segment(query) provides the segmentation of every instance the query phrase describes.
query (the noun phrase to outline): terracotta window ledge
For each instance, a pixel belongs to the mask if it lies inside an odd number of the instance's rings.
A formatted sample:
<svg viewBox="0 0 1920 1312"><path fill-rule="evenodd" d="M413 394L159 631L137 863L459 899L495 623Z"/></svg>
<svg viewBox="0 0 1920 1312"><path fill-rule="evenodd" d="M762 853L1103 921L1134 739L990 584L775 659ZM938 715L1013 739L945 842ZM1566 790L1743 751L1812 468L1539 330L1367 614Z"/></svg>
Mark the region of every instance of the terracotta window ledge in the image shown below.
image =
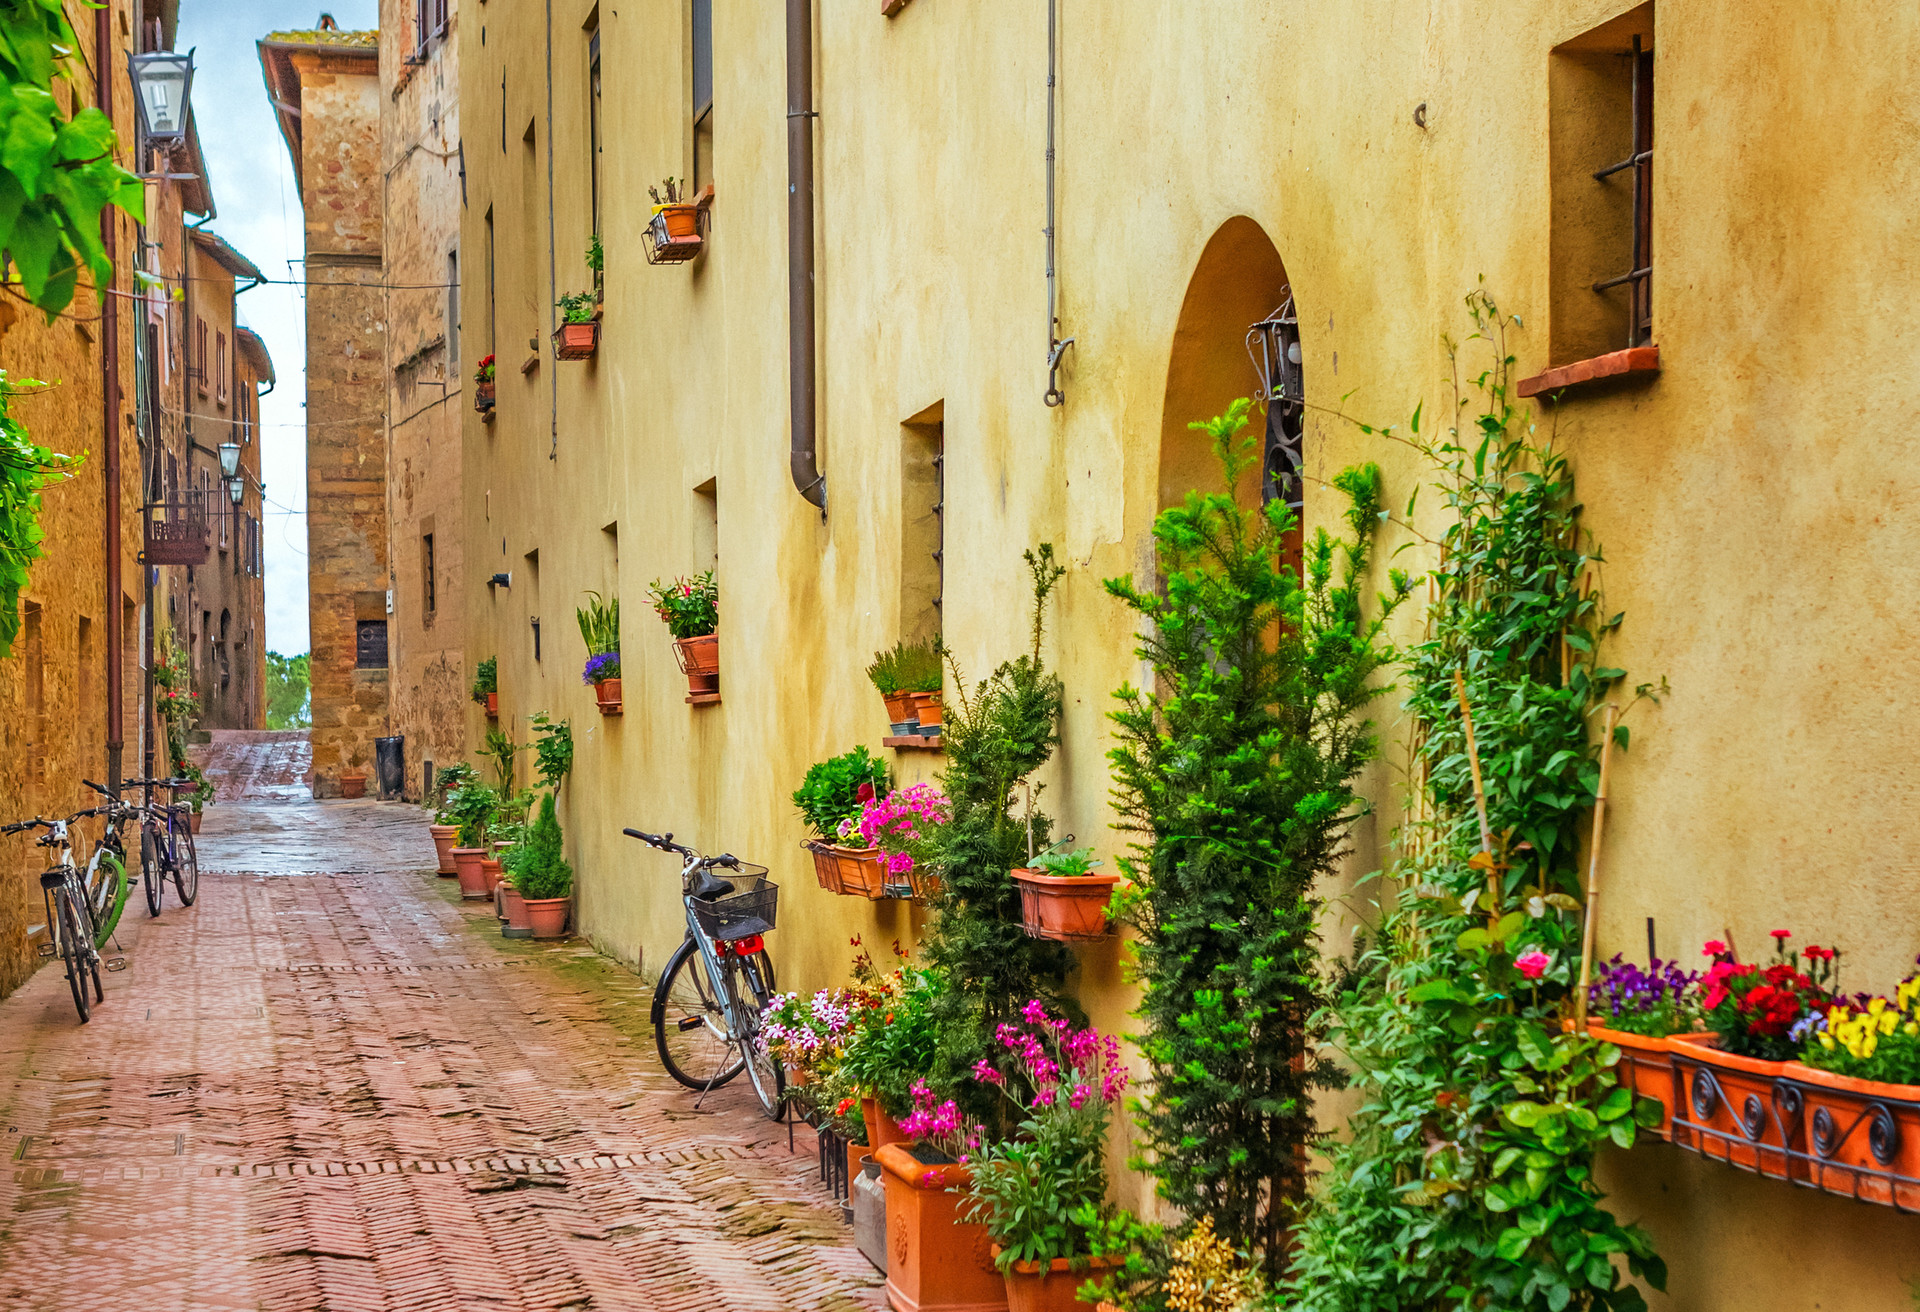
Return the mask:
<svg viewBox="0 0 1920 1312"><path fill-rule="evenodd" d="M1517 393L1522 398L1553 394L1565 389L1609 380L1652 375L1660 371L1659 349L1657 344L1623 350L1568 364L1522 380L1517 385Z"/></svg>

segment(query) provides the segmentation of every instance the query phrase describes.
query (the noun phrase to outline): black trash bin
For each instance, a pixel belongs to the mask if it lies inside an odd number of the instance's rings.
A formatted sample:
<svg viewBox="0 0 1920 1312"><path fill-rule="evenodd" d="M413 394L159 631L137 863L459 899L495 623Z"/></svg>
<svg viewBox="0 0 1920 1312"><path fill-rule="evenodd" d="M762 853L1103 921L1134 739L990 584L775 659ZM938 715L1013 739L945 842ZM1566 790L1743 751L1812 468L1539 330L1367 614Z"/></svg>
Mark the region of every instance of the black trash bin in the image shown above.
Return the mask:
<svg viewBox="0 0 1920 1312"><path fill-rule="evenodd" d="M375 738L378 795L383 799L393 799L401 796L404 789L404 771L403 736Z"/></svg>

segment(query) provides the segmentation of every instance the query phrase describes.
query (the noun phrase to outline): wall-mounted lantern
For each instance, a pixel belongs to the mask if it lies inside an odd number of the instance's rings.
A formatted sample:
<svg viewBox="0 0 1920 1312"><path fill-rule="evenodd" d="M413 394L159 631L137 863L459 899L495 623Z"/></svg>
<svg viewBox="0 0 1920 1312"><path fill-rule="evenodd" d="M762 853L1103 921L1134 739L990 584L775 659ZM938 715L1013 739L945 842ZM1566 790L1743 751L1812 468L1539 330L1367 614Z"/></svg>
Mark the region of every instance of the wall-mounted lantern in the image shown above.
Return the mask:
<svg viewBox="0 0 1920 1312"><path fill-rule="evenodd" d="M148 142L157 145L172 145L184 140L187 131L189 94L193 73L193 52L191 48L185 55L170 50L129 55L130 72L137 94L143 132Z"/></svg>

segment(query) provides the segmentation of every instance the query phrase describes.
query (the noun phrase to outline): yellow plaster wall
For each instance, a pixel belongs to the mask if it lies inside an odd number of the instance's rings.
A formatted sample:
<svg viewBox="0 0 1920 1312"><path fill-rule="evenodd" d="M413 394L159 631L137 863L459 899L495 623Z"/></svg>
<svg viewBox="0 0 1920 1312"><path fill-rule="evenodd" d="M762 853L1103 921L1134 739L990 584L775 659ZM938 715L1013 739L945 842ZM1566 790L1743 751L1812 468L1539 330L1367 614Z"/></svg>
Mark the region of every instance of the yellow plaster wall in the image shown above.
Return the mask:
<svg viewBox="0 0 1920 1312"><path fill-rule="evenodd" d="M607 951L655 969L681 933L671 862L619 836L631 824L766 862L783 882L781 982L806 988L840 979L850 936L911 938L918 913L827 896L812 883L787 795L810 760L882 737L885 717L861 667L897 634L900 423L942 402L947 456L946 637L976 679L1023 641L1022 547L1048 539L1070 566L1046 648L1069 688L1063 748L1042 775L1061 826L1110 853L1105 711L1112 688L1139 675L1126 615L1101 592L1102 577L1153 566L1147 528L1162 498L1163 438L1190 417L1164 414L1171 378L1217 366L1175 354L1189 283L1213 234L1243 215L1272 240L1298 300L1310 398L1376 422L1445 409L1443 334L1466 331L1461 298L1481 282L1527 325L1515 341L1522 375L1546 367L1550 326L1549 51L1629 8L1616 0L1406 5L1098 5L1062 0L1059 258L1066 406L1045 408L1045 7L921 1L886 21L867 3L821 3L818 22L821 446L832 512L824 524L787 480L785 91L781 15L767 6L715 5L715 199L708 254L688 267L648 267L641 255L646 183L688 171L687 46L674 6L600 5L607 89L605 334L596 360L556 363L546 342L554 293L586 285L586 3L555 0L551 132L545 78L549 34L539 7L471 9L460 27L470 252L484 250L483 214L494 211L499 410L493 425L465 416L469 660L499 655L502 723L524 740L531 712L571 715L580 754L563 804L584 930ZM1667 2L1657 13L1654 311L1666 371L1650 386L1569 402L1557 416L1607 559L1608 604L1629 617L1612 657L1638 680L1667 676L1673 697L1634 714L1635 746L1616 771L1602 949L1639 951L1648 914L1671 952L1729 927L1748 945L1778 923L1849 950L1849 983L1889 985L1918 948L1909 666L1911 330L1920 120L1906 76L1920 45L1920 15L1860 4L1815 19L1783 3ZM1881 1214L1650 1151L1609 1170L1620 1206L1690 1264L1680 1308L1734 1308L1765 1287L1775 1306L1894 1306L1833 1300L1831 1268L1768 1238L1766 1208L1795 1218L1798 1236L1876 1289L1920 1267ZM643 605L646 582L699 568L708 478L716 485L723 704L691 709L663 629ZM625 601L625 716L595 715L571 613L583 590L612 585ZM1401 452L1321 411L1307 425L1310 476L1377 459L1399 505L1422 475ZM1355 874L1381 863L1399 805L1396 744L1366 780L1379 812L1356 829ZM1117 946L1087 949L1076 985L1098 1024L1125 1025ZM466 262L468 307L487 304L486 264ZM1330 522L1338 509L1310 483L1308 522ZM936 763L897 758L902 783Z"/></svg>

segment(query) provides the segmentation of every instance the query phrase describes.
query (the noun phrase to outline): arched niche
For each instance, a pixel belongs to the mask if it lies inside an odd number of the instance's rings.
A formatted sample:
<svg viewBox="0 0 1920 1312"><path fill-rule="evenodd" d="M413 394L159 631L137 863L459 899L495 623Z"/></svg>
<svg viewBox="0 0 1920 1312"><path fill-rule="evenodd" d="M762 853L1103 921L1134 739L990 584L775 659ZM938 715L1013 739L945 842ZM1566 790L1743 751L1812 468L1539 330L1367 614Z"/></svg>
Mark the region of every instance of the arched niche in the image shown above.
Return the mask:
<svg viewBox="0 0 1920 1312"><path fill-rule="evenodd" d="M1172 344L1164 404L1159 466L1157 510L1182 502L1190 490L1225 491L1221 473L1204 434L1189 429L1189 423L1222 414L1235 398L1258 395L1261 383L1249 356L1246 341L1250 326L1267 319L1286 298L1289 278L1276 247L1256 220L1237 215L1223 223L1208 240L1187 287ZM1257 505L1262 492L1258 437L1266 416L1257 403L1244 436L1256 437L1255 453L1236 493L1247 506Z"/></svg>

